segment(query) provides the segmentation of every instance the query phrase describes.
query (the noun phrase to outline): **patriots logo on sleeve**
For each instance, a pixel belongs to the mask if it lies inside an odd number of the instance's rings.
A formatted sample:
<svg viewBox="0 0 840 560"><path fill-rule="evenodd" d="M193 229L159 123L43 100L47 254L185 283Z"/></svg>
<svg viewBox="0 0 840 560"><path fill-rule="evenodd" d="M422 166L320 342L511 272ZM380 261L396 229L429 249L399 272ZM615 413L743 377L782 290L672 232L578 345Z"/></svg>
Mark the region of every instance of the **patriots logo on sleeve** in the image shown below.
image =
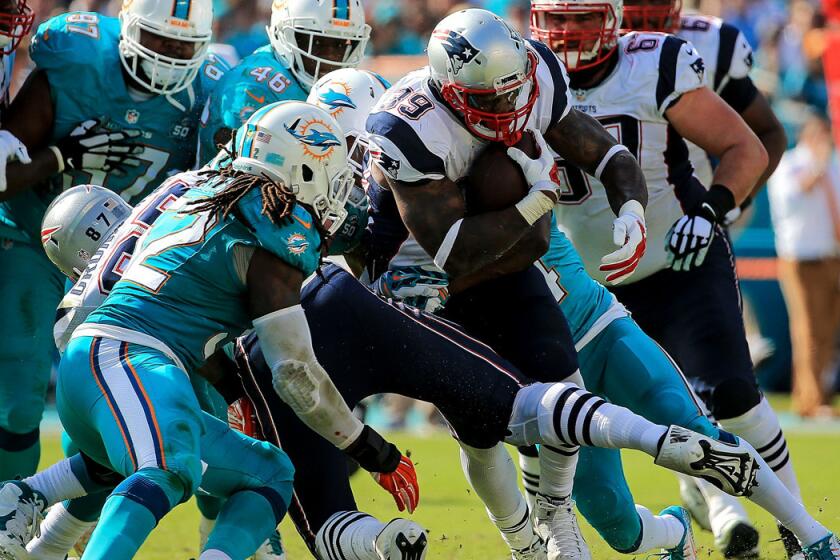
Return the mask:
<svg viewBox="0 0 840 560"><path fill-rule="evenodd" d="M392 177L396 177L400 167L400 161L392 158L380 150L370 150L369 154L385 173Z"/></svg>
<svg viewBox="0 0 840 560"><path fill-rule="evenodd" d="M697 58L690 66L695 72L700 80L703 81L705 73L705 66L704 62L702 58Z"/></svg>
<svg viewBox="0 0 840 560"><path fill-rule="evenodd" d="M450 30L438 30L434 32L433 36L440 41L448 56L452 65L453 71L456 75L464 65L473 61L480 52L459 32Z"/></svg>

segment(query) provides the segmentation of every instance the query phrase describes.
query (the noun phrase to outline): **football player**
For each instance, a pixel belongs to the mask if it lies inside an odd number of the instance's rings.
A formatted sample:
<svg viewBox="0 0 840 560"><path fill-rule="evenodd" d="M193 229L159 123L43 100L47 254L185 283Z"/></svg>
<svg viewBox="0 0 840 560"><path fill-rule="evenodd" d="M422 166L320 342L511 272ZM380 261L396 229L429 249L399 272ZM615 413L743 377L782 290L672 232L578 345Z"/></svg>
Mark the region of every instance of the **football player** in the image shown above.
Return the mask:
<svg viewBox="0 0 840 560"><path fill-rule="evenodd" d="M625 19L623 26L632 30L673 33L693 44L704 58L709 87L719 94L743 119L758 137L767 151L769 163L750 196L727 216L726 224L734 222L775 169L786 147L785 133L764 96L757 90L749 75L753 62L752 49L743 34L737 28L717 18L694 14L680 16L682 2L678 0L626 0L625 5ZM757 532L738 502L707 487L700 488L689 479L681 478L680 486L684 501L703 528L713 531L718 547L728 555L737 555L742 551L753 553L758 540ZM727 411L727 416L721 418L730 429L746 436L750 431L758 448L768 447L763 453L770 465L794 495L801 498L798 484L785 440L771 407L763 396L753 396L744 405ZM706 187L712 184L712 167L705 151L690 141L688 147L696 175ZM789 558L800 552L797 540L783 527L779 529ZM733 540L733 534L741 536Z"/></svg>
<svg viewBox="0 0 840 560"><path fill-rule="evenodd" d="M2 127L21 140L30 152L32 163L10 162L7 168L7 189L0 194L0 237L4 239L0 257L0 281L4 308L11 311L2 325L0 347L0 477L8 479L33 473L39 460L39 425L54 352L51 329L55 308L63 293L64 280L39 247L41 217L50 200L65 187L90 182L104 185L128 200L138 200L174 171L193 166L199 113L208 92L223 69L205 59L211 34L212 12L210 0L179 0L168 3L152 0L127 1L118 19L87 12L69 12L43 22L32 41L31 54L36 66L5 116Z"/></svg>
<svg viewBox="0 0 840 560"><path fill-rule="evenodd" d="M622 3L556 2L548 0L532 4L532 31L568 62L577 107L597 117L635 151L644 168L650 191L649 236L657 240L641 261L636 274L624 285L611 288L647 332L661 343L693 379L716 419L753 442L766 459L777 465L784 446L776 417L769 411L775 426L773 432L749 430L739 420L728 422L739 411L770 409L757 389L746 345L737 282L727 235L720 227L728 213L747 197L768 166L766 153L748 127L725 102L705 86L705 63L691 45L675 37L661 34L630 33L618 40ZM574 165L561 160L568 197L557 205L558 221L580 252L589 274L605 283L609 279L591 263L612 241L608 236L593 234L592 224L606 221L609 208L600 182L588 178ZM708 190L694 177L684 136L721 160ZM812 534L799 540L810 546L813 555L829 548L830 538ZM626 83L634 83L633 96L626 91Z"/></svg>
<svg viewBox="0 0 840 560"><path fill-rule="evenodd" d="M28 35L33 24L35 15L25 0L3 0L0 4L0 124L8 107L10 99L10 91L15 58L15 51L23 38ZM6 177L5 168L8 160L18 160L26 163L30 161L26 147L11 132L4 130L0 130L0 192L6 191Z"/></svg>
<svg viewBox="0 0 840 560"><path fill-rule="evenodd" d="M270 43L246 57L221 81L217 90L211 97L203 119L200 136L201 150L200 162L204 163L217 154L219 145L224 144L230 139L231 131L238 129L253 112L268 103L286 100L304 101L318 79L332 70L357 67L361 62L370 33L370 26L365 23L364 9L360 0L333 0L316 2L311 0L289 0L273 3L271 20L266 29Z"/></svg>
<svg viewBox="0 0 840 560"><path fill-rule="evenodd" d="M414 266L414 275L400 275L401 284L428 282L436 266L457 279L492 264L496 277L449 299L443 316L465 326L470 334L489 344L531 377L543 381L567 379L582 385L568 325L539 271L531 265L547 250L551 208L557 200L554 166L547 159L530 160L515 147L508 152L522 165L531 190L519 203L504 210L467 216L458 181L467 176L475 156L492 141L514 145L528 128L542 146L543 156L548 144L608 183L615 227L626 233L605 255L602 265L622 278L631 274L644 251L644 210L647 194L639 165L596 121L573 108L564 67L545 45L526 41L495 14L470 8L448 16L434 30L428 46L429 66L406 76L392 87L368 118L372 160L369 192L373 211L373 243L370 250L370 279L377 280L387 268ZM566 543L571 539L580 554L587 549L578 531L570 498L578 441L561 448L541 448L540 459L563 473L551 481L541 478L536 515L540 531L549 538L550 554L571 554ZM393 276L380 283L380 292L388 295ZM508 515L518 508L511 503L501 508ZM511 527L499 525L504 534Z"/></svg>
<svg viewBox="0 0 840 560"><path fill-rule="evenodd" d="M216 452L223 458L233 456L220 438L231 431L225 425L202 416L187 374L201 368L215 351L251 323L262 344L276 390L303 421L332 443L350 453L364 467L378 473L378 480L413 509L417 498L416 478L410 461L352 415L313 354L308 325L299 304L302 279L317 268L321 243L339 228L352 181L343 142L334 143L338 126L325 111L300 103L267 106L252 116L232 163L223 170L179 174L169 184L183 183L190 191L165 210L150 228L141 223L127 236L139 238L133 258L103 304L74 331L62 360L58 391L59 410L67 432L88 456L126 477L109 497L85 555L97 558L131 558L162 515L193 494L198 486L243 489L230 480L209 479L198 458ZM270 479L254 473L246 490L228 498L203 553L204 558L239 559L251 554L282 518L291 496L290 464L275 460ZM39 476L22 483L7 483L11 511L3 520L2 544L11 546L27 537L26 528L43 508L44 497L31 490ZM302 136L288 126L300 118L320 125ZM113 221L108 214L97 216L92 228L105 235ZM289 486L284 493L273 483L283 481Z"/></svg>

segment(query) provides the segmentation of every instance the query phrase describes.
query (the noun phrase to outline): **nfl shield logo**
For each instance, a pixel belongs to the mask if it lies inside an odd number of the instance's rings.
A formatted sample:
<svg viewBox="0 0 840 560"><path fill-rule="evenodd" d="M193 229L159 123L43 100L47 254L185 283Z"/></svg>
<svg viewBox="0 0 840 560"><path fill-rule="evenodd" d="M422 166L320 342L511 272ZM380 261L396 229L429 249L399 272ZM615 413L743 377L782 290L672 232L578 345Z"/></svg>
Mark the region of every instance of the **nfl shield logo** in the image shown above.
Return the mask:
<svg viewBox="0 0 840 560"><path fill-rule="evenodd" d="M135 124L138 122L140 115L138 111L134 109L129 109L125 115L125 119L128 124Z"/></svg>

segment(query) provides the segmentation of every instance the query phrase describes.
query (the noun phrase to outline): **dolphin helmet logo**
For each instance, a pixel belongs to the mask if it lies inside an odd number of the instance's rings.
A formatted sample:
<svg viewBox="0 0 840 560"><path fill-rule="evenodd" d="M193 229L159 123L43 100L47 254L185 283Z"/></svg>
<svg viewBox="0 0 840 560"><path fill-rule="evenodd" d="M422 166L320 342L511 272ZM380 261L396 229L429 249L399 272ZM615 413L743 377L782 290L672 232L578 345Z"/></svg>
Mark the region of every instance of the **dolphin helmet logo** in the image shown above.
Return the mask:
<svg viewBox="0 0 840 560"><path fill-rule="evenodd" d="M458 31L448 30L436 30L432 36L440 41L450 60L454 74L457 74L464 65L473 61L480 52Z"/></svg>
<svg viewBox="0 0 840 560"><path fill-rule="evenodd" d="M298 118L290 125L284 125L285 129L296 139L303 144L305 153L318 160L322 160L330 156L336 146L342 145L342 140L337 137L326 123L318 119L314 119L303 122L303 118Z"/></svg>
<svg viewBox="0 0 840 560"><path fill-rule="evenodd" d="M356 105L346 92L338 91L331 88L320 93L318 97L320 103L328 107L331 113L335 114L346 108L353 109L357 109Z"/></svg>

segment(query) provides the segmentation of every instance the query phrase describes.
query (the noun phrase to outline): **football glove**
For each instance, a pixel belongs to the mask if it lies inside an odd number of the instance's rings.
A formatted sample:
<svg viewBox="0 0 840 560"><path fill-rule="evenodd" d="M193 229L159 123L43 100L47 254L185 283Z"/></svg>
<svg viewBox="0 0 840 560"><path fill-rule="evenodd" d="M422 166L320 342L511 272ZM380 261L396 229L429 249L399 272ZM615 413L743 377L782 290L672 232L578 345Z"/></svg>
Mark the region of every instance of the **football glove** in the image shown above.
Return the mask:
<svg viewBox="0 0 840 560"><path fill-rule="evenodd" d="M734 196L727 187L720 185L713 185L706 194L703 200L678 220L670 230L668 244L670 267L676 271L688 271L701 266L704 261L709 248L715 236L718 225L735 206Z"/></svg>
<svg viewBox="0 0 840 560"><path fill-rule="evenodd" d="M95 119L82 122L67 136L58 141L54 146L61 155L60 168L76 170L101 170L108 172L126 173L128 167L137 167L142 163L139 159L131 157L140 153L144 150L144 146L133 141L141 135L141 131L130 129L114 131L109 130L102 126L100 121Z"/></svg>
<svg viewBox="0 0 840 560"><path fill-rule="evenodd" d="M520 149L513 147L508 148L507 155L518 164L522 170L529 186L529 194L541 190L555 201L557 200L556 192L558 185L556 181L557 173L556 162L551 151L548 147L545 140L539 130L528 130L533 135L541 152L536 159L532 159Z"/></svg>
<svg viewBox="0 0 840 560"><path fill-rule="evenodd" d="M24 144L10 132L5 130L0 130L0 192L7 191L6 174L6 166L8 161L13 161L17 160L25 164L32 163Z"/></svg>
<svg viewBox="0 0 840 560"><path fill-rule="evenodd" d="M447 274L430 265L409 266L387 271L380 276L372 285L374 292L383 297L397 301L401 301L420 310L432 313L444 307L449 296Z"/></svg>
<svg viewBox="0 0 840 560"><path fill-rule="evenodd" d="M413 513L419 502L419 487L416 471L412 462L408 457L402 455L399 463L397 467L393 472L387 473L381 473L375 472L371 473L376 482L393 496L399 511L408 510L409 513Z"/></svg>
<svg viewBox="0 0 840 560"><path fill-rule="evenodd" d="M613 239L615 244L620 249L603 257L599 270L608 273L605 280L612 285L618 285L632 275L644 255L646 247L646 232L644 210L638 201L632 200L624 204L613 224Z"/></svg>

